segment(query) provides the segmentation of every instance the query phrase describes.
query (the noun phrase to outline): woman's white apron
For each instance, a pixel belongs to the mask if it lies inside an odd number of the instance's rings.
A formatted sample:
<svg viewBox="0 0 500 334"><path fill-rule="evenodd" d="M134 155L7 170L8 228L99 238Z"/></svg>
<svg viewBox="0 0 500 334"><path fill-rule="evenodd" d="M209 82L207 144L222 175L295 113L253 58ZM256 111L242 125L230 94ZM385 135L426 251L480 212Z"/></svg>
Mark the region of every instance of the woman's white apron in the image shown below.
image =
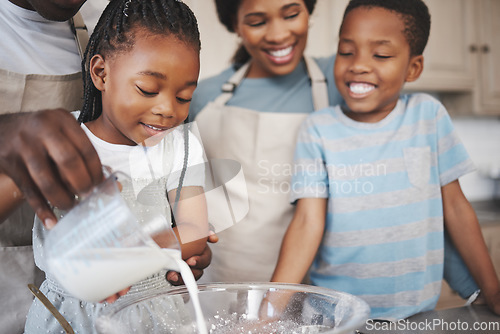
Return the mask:
<svg viewBox="0 0 500 334"><path fill-rule="evenodd" d="M309 113L288 113L264 112L226 105L236 88L245 77L249 63L238 70L223 87L223 93L200 112L196 119L208 159L222 158L235 160L241 163L247 184L250 210L247 216L240 222L218 234L220 241L211 246L213 253L212 261L201 280L205 282L213 281L232 282L269 281L277 261L282 239L293 215L293 207L289 202L290 176L293 165L293 156L298 128ZM306 58L306 63L312 86L314 109L318 110L328 106L328 92L324 75L313 60Z"/></svg>

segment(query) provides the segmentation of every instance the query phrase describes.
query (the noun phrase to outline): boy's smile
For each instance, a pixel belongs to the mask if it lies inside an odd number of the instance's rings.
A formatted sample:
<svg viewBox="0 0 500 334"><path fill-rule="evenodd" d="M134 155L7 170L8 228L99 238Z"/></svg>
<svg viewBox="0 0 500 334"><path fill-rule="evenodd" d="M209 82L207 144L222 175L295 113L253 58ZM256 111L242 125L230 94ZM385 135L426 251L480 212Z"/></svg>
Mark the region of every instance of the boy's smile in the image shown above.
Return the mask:
<svg viewBox="0 0 500 334"><path fill-rule="evenodd" d="M383 8L377 7L360 7L353 10L345 17L340 32L338 49L334 72L335 82L349 109L346 113L350 118L363 122L378 122L390 113L396 105L402 88L405 82L415 80L421 72L422 56L411 56L409 44L403 32L405 28L402 16Z"/></svg>

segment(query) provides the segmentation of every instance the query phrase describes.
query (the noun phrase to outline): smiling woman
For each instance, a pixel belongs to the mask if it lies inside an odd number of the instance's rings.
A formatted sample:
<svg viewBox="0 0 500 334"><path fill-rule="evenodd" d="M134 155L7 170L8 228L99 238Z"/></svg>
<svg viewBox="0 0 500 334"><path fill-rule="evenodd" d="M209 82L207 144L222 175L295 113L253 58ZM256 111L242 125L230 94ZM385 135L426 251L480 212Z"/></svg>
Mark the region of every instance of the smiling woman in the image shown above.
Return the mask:
<svg viewBox="0 0 500 334"><path fill-rule="evenodd" d="M242 45L253 60L247 74L247 78L257 78L288 74L294 70L301 60L306 46L309 20L309 13L303 2L286 2L281 6L277 6L271 1L261 1L255 2L243 1L237 13L234 30L242 39Z"/></svg>
<svg viewBox="0 0 500 334"><path fill-rule="evenodd" d="M233 282L238 281L268 281L271 277L278 255L281 241L293 213L293 207L288 200L290 172L295 138L299 125L308 114L341 100L334 86L326 87L333 82L333 71L334 57L315 59L304 57L309 27L309 19L317 0L216 0L217 11L222 24L241 38L241 44L233 59L233 66L216 76L202 81L194 93L190 110L191 116L197 122L208 159L220 158L236 160L242 164L249 193L250 211L243 221L219 233L219 243L214 245L213 260L203 279L207 281ZM263 166L273 166L266 175L262 176ZM210 222L215 226L217 232L217 222Z"/></svg>

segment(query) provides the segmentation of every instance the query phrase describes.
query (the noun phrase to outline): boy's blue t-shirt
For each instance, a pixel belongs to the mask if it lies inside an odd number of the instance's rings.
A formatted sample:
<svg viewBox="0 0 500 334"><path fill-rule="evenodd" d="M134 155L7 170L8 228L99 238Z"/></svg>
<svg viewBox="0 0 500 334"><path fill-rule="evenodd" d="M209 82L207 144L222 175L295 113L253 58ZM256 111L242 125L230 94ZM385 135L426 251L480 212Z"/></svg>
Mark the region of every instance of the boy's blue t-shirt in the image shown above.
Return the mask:
<svg viewBox="0 0 500 334"><path fill-rule="evenodd" d="M405 318L419 312L433 309L439 297L443 272L443 215L441 187L472 171L474 167L464 147L455 133L450 119L444 107L437 100L426 94L403 95L394 110L379 123L361 123L348 118L338 106L311 114L300 129L295 155L295 173L292 180L291 202L301 198L328 198L328 210L324 237L310 272L310 277L313 284L347 292L362 297L372 308L371 318L392 320Z"/></svg>

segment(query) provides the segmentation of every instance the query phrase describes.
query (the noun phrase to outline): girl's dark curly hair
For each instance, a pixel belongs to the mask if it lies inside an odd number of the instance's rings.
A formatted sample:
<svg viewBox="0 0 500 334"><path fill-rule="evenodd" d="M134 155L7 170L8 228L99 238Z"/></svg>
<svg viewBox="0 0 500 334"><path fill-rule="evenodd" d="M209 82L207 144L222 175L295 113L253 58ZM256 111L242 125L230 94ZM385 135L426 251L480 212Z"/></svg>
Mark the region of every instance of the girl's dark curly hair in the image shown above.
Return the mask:
<svg viewBox="0 0 500 334"><path fill-rule="evenodd" d="M111 0L101 16L88 43L82 62L82 71L84 83L84 103L78 121L83 123L97 119L102 113L102 94L94 85L90 75L90 61L94 55L99 54L105 58L132 49L134 45L136 28L145 29L154 35L174 36L199 52L201 48L200 36L197 21L193 13L187 5L177 0ZM183 129L184 133L184 159L183 168L179 179L178 190L174 202L172 214L173 225L175 226L175 212L180 197L180 193L187 167L189 147L189 124L185 124Z"/></svg>

